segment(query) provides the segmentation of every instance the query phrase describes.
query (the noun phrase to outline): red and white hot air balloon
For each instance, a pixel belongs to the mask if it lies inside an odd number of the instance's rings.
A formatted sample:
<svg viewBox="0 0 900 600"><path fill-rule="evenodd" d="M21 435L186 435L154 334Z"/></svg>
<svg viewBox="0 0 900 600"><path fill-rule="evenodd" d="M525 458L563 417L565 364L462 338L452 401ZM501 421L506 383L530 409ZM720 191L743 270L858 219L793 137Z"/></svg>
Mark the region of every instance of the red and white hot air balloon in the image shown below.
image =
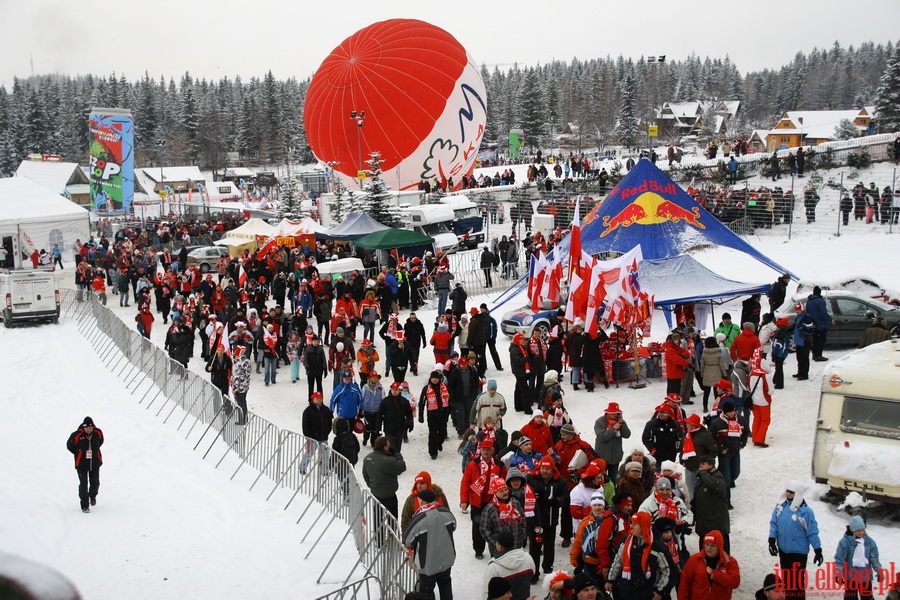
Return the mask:
<svg viewBox="0 0 900 600"><path fill-rule="evenodd" d="M367 169L371 151L379 151L382 161L382 179L394 190L414 189L422 179L452 179L456 187L462 175L471 174L483 135L486 115L486 97L484 83L474 62L457 40L443 29L422 21L409 19L393 19L372 24L349 37L330 53L314 75L308 89L304 111L304 124L311 149L319 160L334 166L335 174L345 175L345 183L354 185L359 171Z"/></svg>

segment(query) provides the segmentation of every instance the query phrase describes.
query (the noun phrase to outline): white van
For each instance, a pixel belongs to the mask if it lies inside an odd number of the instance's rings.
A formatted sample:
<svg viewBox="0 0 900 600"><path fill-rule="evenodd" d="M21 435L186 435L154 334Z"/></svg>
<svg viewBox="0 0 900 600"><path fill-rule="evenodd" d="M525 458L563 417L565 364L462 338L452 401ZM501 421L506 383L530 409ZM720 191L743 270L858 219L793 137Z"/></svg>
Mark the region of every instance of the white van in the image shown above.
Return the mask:
<svg viewBox="0 0 900 600"><path fill-rule="evenodd" d="M900 469L897 465L897 459L900 455L900 340L888 340L854 352L840 359L828 363L824 373L813 455L812 473L818 483L828 484L832 492L843 495L855 491L871 499L900 504Z"/></svg>
<svg viewBox="0 0 900 600"><path fill-rule="evenodd" d="M0 297L3 301L2 314L5 327L10 328L14 322L50 320L57 324L60 313L60 290L54 274L51 270L0 270Z"/></svg>
<svg viewBox="0 0 900 600"><path fill-rule="evenodd" d="M455 215L452 207L442 204L428 204L416 206L400 208L401 219L403 220L405 229L413 230L433 238L435 248L446 254L457 251L459 244L459 239L453 229Z"/></svg>

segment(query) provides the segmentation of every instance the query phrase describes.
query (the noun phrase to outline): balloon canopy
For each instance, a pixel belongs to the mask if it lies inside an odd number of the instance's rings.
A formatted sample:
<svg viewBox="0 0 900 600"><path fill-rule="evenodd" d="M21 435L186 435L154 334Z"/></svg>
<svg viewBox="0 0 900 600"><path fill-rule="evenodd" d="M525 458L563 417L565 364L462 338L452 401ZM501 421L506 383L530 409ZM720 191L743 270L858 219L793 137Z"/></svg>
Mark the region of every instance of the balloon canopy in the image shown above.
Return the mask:
<svg viewBox="0 0 900 600"><path fill-rule="evenodd" d="M348 185L356 185L357 172L367 169L371 152L379 151L382 161L382 180L395 190L414 189L422 179L452 179L455 187L463 175L471 174L483 135L486 116L486 97L484 83L474 62L457 40L443 29L422 21L409 19L393 19L372 24L349 37L330 53L314 75L308 89L304 110L304 124L311 149L318 159L333 166L336 175L343 174Z"/></svg>

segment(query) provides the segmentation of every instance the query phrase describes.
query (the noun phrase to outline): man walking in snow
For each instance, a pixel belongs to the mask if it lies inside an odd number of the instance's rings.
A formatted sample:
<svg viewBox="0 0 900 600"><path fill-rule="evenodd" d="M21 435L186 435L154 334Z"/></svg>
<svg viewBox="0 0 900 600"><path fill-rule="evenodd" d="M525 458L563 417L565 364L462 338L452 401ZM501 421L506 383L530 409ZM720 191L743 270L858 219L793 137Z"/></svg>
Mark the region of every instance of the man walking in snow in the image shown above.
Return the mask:
<svg viewBox="0 0 900 600"><path fill-rule="evenodd" d="M78 490L82 512L90 513L90 506L96 505L96 498L99 488L99 470L102 463L102 458L100 448L104 440L103 432L99 428L95 428L92 418L87 415L78 429L70 435L67 444L68 450L74 455L75 465L79 479L79 486Z"/></svg>

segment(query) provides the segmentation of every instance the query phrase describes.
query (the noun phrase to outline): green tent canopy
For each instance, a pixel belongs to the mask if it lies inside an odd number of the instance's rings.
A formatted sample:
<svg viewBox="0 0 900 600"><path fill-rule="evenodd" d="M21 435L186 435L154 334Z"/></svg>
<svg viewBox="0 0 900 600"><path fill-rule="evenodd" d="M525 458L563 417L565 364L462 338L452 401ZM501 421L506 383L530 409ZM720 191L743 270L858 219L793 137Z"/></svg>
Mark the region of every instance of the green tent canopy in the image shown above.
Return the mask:
<svg viewBox="0 0 900 600"><path fill-rule="evenodd" d="M404 229L388 229L368 234L354 241L354 245L364 248L375 249L389 249L433 244L434 239L418 232Z"/></svg>

